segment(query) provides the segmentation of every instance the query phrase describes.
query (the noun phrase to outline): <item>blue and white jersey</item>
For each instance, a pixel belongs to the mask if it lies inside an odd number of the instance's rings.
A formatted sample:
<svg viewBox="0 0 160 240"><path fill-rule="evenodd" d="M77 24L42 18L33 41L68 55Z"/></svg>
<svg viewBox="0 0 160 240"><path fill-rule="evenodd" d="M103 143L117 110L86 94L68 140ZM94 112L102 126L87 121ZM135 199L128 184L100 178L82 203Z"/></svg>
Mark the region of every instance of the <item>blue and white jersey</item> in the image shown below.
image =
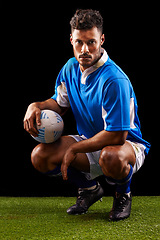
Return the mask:
<svg viewBox="0 0 160 240"><path fill-rule="evenodd" d="M103 130L110 131L123 131L127 130L128 132L127 140L141 143L146 147L145 151L147 154L151 145L143 139L140 129L140 124L137 112L137 102L133 88L129 79L125 73L111 60L103 48L103 54L99 61L94 65L88 68L82 73L78 62L75 58L71 58L64 66L61 70L57 78L55 89L55 94L51 97L62 107L71 107L76 120L78 133L85 136L87 138L91 138L96 134Z"/></svg>

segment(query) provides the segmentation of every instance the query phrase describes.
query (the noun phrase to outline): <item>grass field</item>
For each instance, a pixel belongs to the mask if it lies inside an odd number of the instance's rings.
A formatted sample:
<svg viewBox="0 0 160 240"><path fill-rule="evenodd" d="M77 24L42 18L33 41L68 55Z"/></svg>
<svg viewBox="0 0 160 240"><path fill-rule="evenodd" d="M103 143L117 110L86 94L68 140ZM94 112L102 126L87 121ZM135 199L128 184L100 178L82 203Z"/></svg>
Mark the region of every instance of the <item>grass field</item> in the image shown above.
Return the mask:
<svg viewBox="0 0 160 240"><path fill-rule="evenodd" d="M109 212L113 201L111 197L104 197L102 202L98 202L91 206L87 214L78 216L71 216L66 214L66 209L75 203L75 198L59 197L35 198L22 198L0 197L0 240L35 239L69 240L72 239L95 239L99 240L122 239L124 240L137 239L145 240L150 239L160 239L160 197L149 197L133 197L132 210L130 218L117 222L110 222L108 219Z"/></svg>

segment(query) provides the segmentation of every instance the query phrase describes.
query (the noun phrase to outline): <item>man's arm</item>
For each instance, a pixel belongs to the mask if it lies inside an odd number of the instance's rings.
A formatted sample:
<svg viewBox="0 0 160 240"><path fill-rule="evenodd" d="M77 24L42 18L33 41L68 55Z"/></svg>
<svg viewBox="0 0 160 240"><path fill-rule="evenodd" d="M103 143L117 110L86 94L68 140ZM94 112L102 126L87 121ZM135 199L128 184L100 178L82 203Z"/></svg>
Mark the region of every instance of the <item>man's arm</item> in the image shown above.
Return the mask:
<svg viewBox="0 0 160 240"><path fill-rule="evenodd" d="M127 137L128 131L107 131L103 130L91 138L72 144L67 151L64 157L61 167L61 169L64 181L65 180L67 180L67 169L69 166L74 160L76 158L76 154L79 153L84 153L97 151L102 149L106 146L111 145L120 145L124 144Z"/></svg>
<svg viewBox="0 0 160 240"><path fill-rule="evenodd" d="M69 108L60 107L57 102L53 99L51 99L51 98L47 100L42 102L35 102L29 105L24 118L24 129L32 135L36 137L38 134L38 132L34 125L34 121L36 120L37 125L41 126L40 113L41 115L41 110L47 109L52 110L56 112L62 116L67 110Z"/></svg>

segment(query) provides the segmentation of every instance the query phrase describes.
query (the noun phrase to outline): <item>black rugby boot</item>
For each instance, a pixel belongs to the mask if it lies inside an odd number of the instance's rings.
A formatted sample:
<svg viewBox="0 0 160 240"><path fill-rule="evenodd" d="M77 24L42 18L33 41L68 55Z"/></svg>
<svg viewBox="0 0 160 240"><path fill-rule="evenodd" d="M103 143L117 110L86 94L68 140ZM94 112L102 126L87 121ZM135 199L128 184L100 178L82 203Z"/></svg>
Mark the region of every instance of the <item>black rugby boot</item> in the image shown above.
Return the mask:
<svg viewBox="0 0 160 240"><path fill-rule="evenodd" d="M103 189L98 182L97 185L95 189L91 190L87 190L80 188L78 190L78 197L75 205L74 205L69 208L68 207L67 213L71 215L78 215L87 213L88 208L97 201L101 199L104 193Z"/></svg>
<svg viewBox="0 0 160 240"><path fill-rule="evenodd" d="M131 192L127 194L124 193L122 194L116 192L113 203L113 206L111 210L109 215L109 219L112 221L116 221L124 219L129 217L131 212L131 207L132 199Z"/></svg>

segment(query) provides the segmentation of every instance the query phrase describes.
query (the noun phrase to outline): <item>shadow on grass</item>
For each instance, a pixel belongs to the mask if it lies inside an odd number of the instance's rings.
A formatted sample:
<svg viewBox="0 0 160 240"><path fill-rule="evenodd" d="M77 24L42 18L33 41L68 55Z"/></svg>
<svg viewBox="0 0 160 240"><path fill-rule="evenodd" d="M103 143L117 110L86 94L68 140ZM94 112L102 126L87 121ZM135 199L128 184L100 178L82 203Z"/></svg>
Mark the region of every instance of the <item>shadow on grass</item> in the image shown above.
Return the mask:
<svg viewBox="0 0 160 240"><path fill-rule="evenodd" d="M90 213L88 210L88 213L79 215L69 215L68 214L69 218L73 218L73 220L82 221L91 221L98 220L96 221L100 220L103 221L103 219L106 223L106 221L109 222L110 222L109 217L109 212L105 212L95 211L92 210Z"/></svg>

